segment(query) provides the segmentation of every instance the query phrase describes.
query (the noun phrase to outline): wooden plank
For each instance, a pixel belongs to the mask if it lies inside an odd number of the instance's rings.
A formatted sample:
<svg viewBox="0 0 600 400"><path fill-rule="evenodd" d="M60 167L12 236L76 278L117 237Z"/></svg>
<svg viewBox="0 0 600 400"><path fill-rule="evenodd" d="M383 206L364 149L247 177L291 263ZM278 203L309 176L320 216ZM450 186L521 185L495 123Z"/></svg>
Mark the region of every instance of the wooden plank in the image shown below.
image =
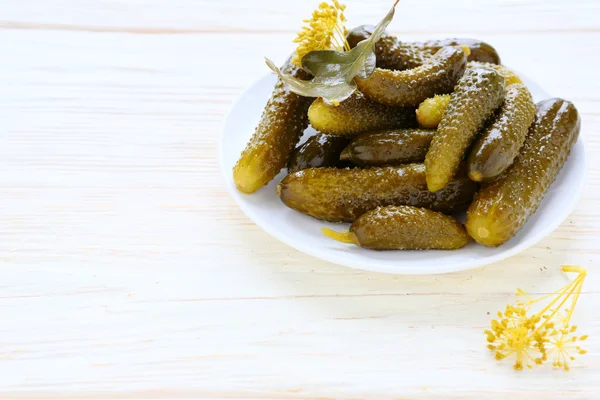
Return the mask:
<svg viewBox="0 0 600 400"><path fill-rule="evenodd" d="M0 86L0 260L4 274L0 287L0 398L258 398L265 399L370 398L592 398L598 394L600 315L596 305L600 299L599 245L600 141L594 133L600 129L600 82L596 79L600 50L597 1L493 1L423 2L403 0L391 29L407 40L459 36L479 37L495 45L508 65L535 79L552 94L574 100L582 113L590 160L589 182L579 205L561 227L536 246L504 262L471 271L431 277L401 277L347 269L306 256L268 236L243 215L226 192L216 160L216 147L225 113L248 84L267 72L262 56L282 61L293 48L291 43L301 19L310 13L313 3L268 1L156 0L21 2L8 0L0 4ZM589 333L588 354L575 361L570 374L547 369L518 373L486 352L483 332L493 314L512 300L517 286L536 294L549 293L567 282L557 268L563 263L589 266L589 273L575 318L582 332ZM351 25L378 21L389 6L390 1L348 2Z"/></svg>

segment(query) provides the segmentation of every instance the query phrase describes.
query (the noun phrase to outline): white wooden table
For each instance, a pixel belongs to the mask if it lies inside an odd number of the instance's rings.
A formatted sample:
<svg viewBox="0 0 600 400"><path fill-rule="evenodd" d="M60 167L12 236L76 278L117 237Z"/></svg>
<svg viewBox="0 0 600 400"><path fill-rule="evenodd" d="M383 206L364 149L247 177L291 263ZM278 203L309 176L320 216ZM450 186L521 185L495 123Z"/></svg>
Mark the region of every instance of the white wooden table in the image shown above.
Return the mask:
<svg viewBox="0 0 600 400"><path fill-rule="evenodd" d="M405 277L362 272L332 265L299 253L265 234L242 214L227 194L216 162L216 144L225 113L244 88L267 71L262 58L266 55L280 62L293 48L291 39L317 2L264 0L3 0L0 4L0 366L0 398L192 398L327 399L456 398L600 398L600 141L597 134L600 129L600 3L596 0L454 0L402 0L391 30L408 40L440 37L478 37L495 45L505 63L534 78L551 93L573 100L580 110L591 162L588 186L577 209L559 229L535 247L507 261L476 270L441 276ZM516 374L509 362L497 363L485 348L483 329L489 324L490 314L512 301L517 286L536 294L551 292L567 282L558 269L564 263L587 266L590 272L576 316L582 332L590 333L589 354L576 360L570 373L544 368ZM390 7L392 0L347 1L350 25L377 22Z"/></svg>

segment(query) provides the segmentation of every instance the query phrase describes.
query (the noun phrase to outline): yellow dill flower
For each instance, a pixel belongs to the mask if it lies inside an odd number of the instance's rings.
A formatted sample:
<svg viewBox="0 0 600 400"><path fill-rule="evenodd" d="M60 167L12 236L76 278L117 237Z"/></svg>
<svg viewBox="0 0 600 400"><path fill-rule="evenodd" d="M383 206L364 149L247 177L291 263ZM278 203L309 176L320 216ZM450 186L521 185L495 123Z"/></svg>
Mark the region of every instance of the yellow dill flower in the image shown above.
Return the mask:
<svg viewBox="0 0 600 400"><path fill-rule="evenodd" d="M517 306L508 305L504 312L498 312L498 319L491 320L491 329L485 331L489 349L495 353L495 358L499 360L512 356L516 358L514 366L515 370L522 370L524 366L530 368L535 364L541 364L549 358L553 356L553 366L569 370L568 362L574 360L576 354L583 354L587 352L577 344L587 339L587 335L578 336L574 334L578 327L570 325L570 320L580 294L587 272L584 268L572 266L563 266L561 271L566 272L578 273L577 278L561 289L538 299L534 299L521 289L517 289L517 295L525 299L517 301ZM529 311L533 305L543 301L549 301L539 312L533 314Z"/></svg>
<svg viewBox="0 0 600 400"><path fill-rule="evenodd" d="M346 6L341 4L338 0L332 0L332 5L323 1L313 13L311 19L303 20L307 25L302 28L294 42L298 44L297 48L292 60L295 65L301 66L301 61L304 56L312 51L321 50L350 50L346 37L347 32L344 25L346 21L344 14Z"/></svg>
<svg viewBox="0 0 600 400"><path fill-rule="evenodd" d="M517 370L522 370L524 366L531 368L533 364L541 364L545 356L544 341L544 337L536 331L536 324L540 321L537 315L531 316L527 315L528 310L523 307L508 305L504 312L498 312L498 320L491 320L491 330L485 330L488 343L488 348L494 352L496 360L501 360L507 357L515 355L516 361L514 367Z"/></svg>
<svg viewBox="0 0 600 400"><path fill-rule="evenodd" d="M577 329L577 325L569 326L567 325L560 329L553 328L549 331L548 335L550 339L547 344L548 350L548 358L552 358L552 363L554 367L565 369L567 372L570 368L568 363L575 359L575 354L582 355L588 352L579 346L580 342L586 340L588 336L587 335L577 336L574 334Z"/></svg>

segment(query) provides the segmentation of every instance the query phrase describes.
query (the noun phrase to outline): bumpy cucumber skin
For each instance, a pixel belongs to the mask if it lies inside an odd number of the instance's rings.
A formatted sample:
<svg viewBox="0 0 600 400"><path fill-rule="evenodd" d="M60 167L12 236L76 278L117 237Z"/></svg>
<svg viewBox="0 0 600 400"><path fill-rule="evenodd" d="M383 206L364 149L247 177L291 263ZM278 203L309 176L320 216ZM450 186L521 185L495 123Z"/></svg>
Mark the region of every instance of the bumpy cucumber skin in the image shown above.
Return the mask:
<svg viewBox="0 0 600 400"><path fill-rule="evenodd" d="M435 191L442 189L452 179L472 141L484 124L502 103L505 94L504 79L498 72L487 68L475 68L467 70L457 84L434 137L424 163L427 168L427 183L430 191Z"/></svg>
<svg viewBox="0 0 600 400"><path fill-rule="evenodd" d="M436 40L432 40L420 43L415 43L416 47L420 48L424 53L434 54L441 48L447 46L459 46L464 45L470 48L471 52L468 58L468 61L475 61L496 64L501 64L500 58L496 50L490 45L477 39L463 38L451 38L453 39Z"/></svg>
<svg viewBox="0 0 600 400"><path fill-rule="evenodd" d="M356 92L338 106L328 105L320 98L314 101L307 112L312 127L324 134L341 135L356 135L364 132L395 128L409 128L417 126L415 111L415 107L402 107L394 108L377 103L367 98L363 94Z"/></svg>
<svg viewBox="0 0 600 400"><path fill-rule="evenodd" d="M403 70L415 68L420 66L425 63L428 58L430 58L430 54L425 52L417 45L401 42L395 37L390 35L384 34L375 45L375 52L377 63L377 67L384 69ZM352 30L347 37L349 45L353 48L361 41L370 37L375 27L371 25L362 25Z"/></svg>
<svg viewBox="0 0 600 400"><path fill-rule="evenodd" d="M461 248L468 244L471 240L463 225L453 217L427 209L408 206L389 206L375 209L360 216L351 226L350 230L355 236L358 243L361 247L377 250L423 250L428 249L453 250Z"/></svg>
<svg viewBox="0 0 600 400"><path fill-rule="evenodd" d="M345 136L318 134L311 137L303 144L295 149L292 154L288 163L288 170L290 173L309 168L333 167L342 168L350 166L352 164L340 160L340 154L345 147L349 144L351 137Z"/></svg>
<svg viewBox="0 0 600 400"><path fill-rule="evenodd" d="M307 111L313 99L300 96L290 91L282 80L278 79L270 99L265 107L259 123L254 133L235 166L233 170L234 181L238 189L245 193L253 193L271 181L286 165L290 155L308 125ZM308 79L308 73L294 66L288 61L281 70L286 74L290 74L300 79Z"/></svg>
<svg viewBox="0 0 600 400"><path fill-rule="evenodd" d="M434 130L420 129L400 129L398 130L389 130L378 132L361 134L354 138L350 143L342 152L340 158L349 161L358 166L379 166L423 162L435 132Z"/></svg>
<svg viewBox="0 0 600 400"><path fill-rule="evenodd" d="M372 76L367 79L355 79L359 90L369 98L383 104L396 107L417 106L426 99L438 94L450 93L465 70L467 61L463 50L455 47L444 47L419 67L402 71L395 71L387 69L376 68Z"/></svg>
<svg viewBox="0 0 600 400"><path fill-rule="evenodd" d="M476 196L467 213L466 227L469 233L478 243L488 246L498 246L506 242L521 230L530 216L534 214L547 191L560 171L579 135L581 121L575 106L566 100L558 99L549 99L538 104L534 123L530 129L524 145L513 165L497 180L483 187Z"/></svg>
<svg viewBox="0 0 600 400"><path fill-rule="evenodd" d="M514 84L507 87L504 102L491 124L486 127L473 146L468 161L468 169L469 177L476 181L489 181L498 177L512 164L524 142L535 115L536 107L531 94L523 84Z"/></svg>
<svg viewBox="0 0 600 400"><path fill-rule="evenodd" d="M432 55L444 46L465 46L469 47L471 51L467 61L475 61L494 64L501 64L500 58L496 50L490 45L477 39L461 38L438 40L434 40L423 42L400 42L396 37L389 35L385 35L376 43L375 52L377 59L377 67L386 69L401 70L414 68L421 65ZM363 25L353 29L349 34L347 38L349 44L352 48L361 41L370 37L374 29L373 25Z"/></svg>
<svg viewBox="0 0 600 400"><path fill-rule="evenodd" d="M355 168L351 169L318 168L308 169L290 174L278 185L277 192L284 204L295 210L318 219L334 222L351 222L366 212L380 206L397 205L409 205L427 208L448 213L463 209L470 203L478 185L467 178L466 173L454 180L443 190L435 193L428 191L425 179L425 166L421 164L409 164L396 167L374 167L366 169Z"/></svg>
<svg viewBox="0 0 600 400"><path fill-rule="evenodd" d="M523 83L519 76L514 72L503 65L499 65L487 62L481 62L471 61L467 63L467 69L484 67L493 69L500 73L505 79L506 86L514 84L521 84Z"/></svg>
<svg viewBox="0 0 600 400"><path fill-rule="evenodd" d="M375 44L376 66L382 69L401 70L408 70L419 67L427 62L431 55L422 51L417 45L399 41L395 36L385 35Z"/></svg>

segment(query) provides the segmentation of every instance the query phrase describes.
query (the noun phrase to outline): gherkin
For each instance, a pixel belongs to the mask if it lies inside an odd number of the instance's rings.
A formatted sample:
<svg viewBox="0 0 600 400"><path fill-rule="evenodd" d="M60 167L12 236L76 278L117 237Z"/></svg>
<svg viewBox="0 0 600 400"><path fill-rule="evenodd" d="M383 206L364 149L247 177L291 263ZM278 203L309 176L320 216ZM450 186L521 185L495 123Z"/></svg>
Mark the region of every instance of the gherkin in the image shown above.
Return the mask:
<svg viewBox="0 0 600 400"><path fill-rule="evenodd" d="M398 205L409 205L428 208L448 213L463 209L469 204L478 186L466 177L466 171L451 182L442 190L434 193L427 190L425 175L425 166L421 164L409 164L395 167L374 167L363 169L312 168L293 173L284 178L277 188L277 192L284 204L295 210L319 219L334 222L351 222L364 213L379 206Z"/></svg>
<svg viewBox="0 0 600 400"><path fill-rule="evenodd" d="M400 42L395 36L385 35L375 44L376 66L383 69L403 70L407 70L419 67L427 62L431 55L424 52L416 45L404 42Z"/></svg>
<svg viewBox="0 0 600 400"><path fill-rule="evenodd" d="M424 100L419 106L417 110L417 119L420 126L426 128L437 128L441 120L443 114L449 102L451 97L448 93L444 95L437 95L431 98ZM467 69L482 67L485 67L493 69L500 73L505 79L505 85L507 86L514 84L520 84L523 82L515 73L504 66L486 62L478 62L472 61L467 63Z"/></svg>
<svg viewBox="0 0 600 400"><path fill-rule="evenodd" d="M473 68L467 70L457 84L434 137L425 160L427 171L427 182L429 190L436 191L445 187L455 174L468 148L478 132L494 112L502 103L505 94L504 79L498 72L487 68Z"/></svg>
<svg viewBox="0 0 600 400"><path fill-rule="evenodd" d="M496 50L490 45L482 41L476 39L462 38L453 38L455 39L432 40L420 43L416 43L415 46L425 52L425 53L434 54L441 48L447 46L467 46L470 50L470 54L467 61L472 61L483 62L493 64L501 64L500 58Z"/></svg>
<svg viewBox="0 0 600 400"><path fill-rule="evenodd" d="M495 49L490 45L477 39L461 38L438 40L434 40L423 42L401 42L396 37L386 34L375 44L375 51L377 62L377 67L385 69L400 70L411 69L420 66L432 55L439 51L442 47L451 46L467 46L471 50L467 60L495 64L501 64L499 55ZM373 25L363 25L353 29L349 34L347 38L349 44L352 48L361 41L370 37L374 29Z"/></svg>
<svg viewBox="0 0 600 400"><path fill-rule="evenodd" d="M351 166L350 162L340 161L340 154L345 147L349 144L351 137L347 136L318 134L311 137L303 144L295 149L290 158L288 165L288 172L294 172L309 168L332 167L342 167Z"/></svg>
<svg viewBox="0 0 600 400"><path fill-rule="evenodd" d="M497 177L509 167L517 156L525 140L528 130L534 119L536 107L530 92L523 84L514 84L507 87L504 103L490 125L486 127L475 143L468 158L469 177L476 181L488 181Z"/></svg>
<svg viewBox="0 0 600 400"><path fill-rule="evenodd" d="M291 153L308 125L307 111L313 99L304 97L291 92L279 78L273 92L264 110L256 130L233 169L234 182L239 190L246 193L251 193L256 191L272 180L286 164ZM291 64L290 59L282 68L283 72L301 79L308 79L307 73Z"/></svg>
<svg viewBox="0 0 600 400"><path fill-rule="evenodd" d="M417 126L414 107L406 107L394 108L383 105L366 98L363 94L357 92L337 106L327 104L320 98L314 101L307 112L311 125L318 131L326 134L343 135L354 135L369 131L397 128L408 128Z"/></svg>
<svg viewBox="0 0 600 400"><path fill-rule="evenodd" d="M423 162L435 132L434 130L418 129L399 129L397 130L388 130L377 132L361 134L353 138L349 145L341 152L340 159L349 161L358 166L377 166Z"/></svg>
<svg viewBox="0 0 600 400"><path fill-rule="evenodd" d="M484 186L477 194L467 213L466 227L469 233L478 243L488 246L498 246L506 242L519 232L528 220L536 211L543 198L563 166L580 132L581 121L578 112L573 104L565 100L555 98L538 103L535 120L530 129L524 145L513 165L498 179Z"/></svg>
<svg viewBox="0 0 600 400"><path fill-rule="evenodd" d="M357 86L362 93L369 98L380 103L395 107L408 106L417 106L424 100L437 94L450 93L465 70L466 66L466 54L462 49L454 47L444 47L422 65L413 69L401 71L395 71L386 69L376 68L370 79L356 79Z"/></svg>
<svg viewBox="0 0 600 400"><path fill-rule="evenodd" d="M505 79L506 86L514 84L521 84L523 83L520 77L516 73L505 66L487 62L480 62L472 61L467 63L467 69L484 67L493 69L500 73Z"/></svg>
<svg viewBox="0 0 600 400"><path fill-rule="evenodd" d="M374 51L376 56L376 66L383 69L403 70L415 68L424 64L430 55L422 50L419 46L412 44L401 42L394 36L385 34L376 42ZM352 48L356 46L359 42L370 37L375 27L371 25L363 25L351 30L347 37L347 41Z"/></svg>
<svg viewBox="0 0 600 400"><path fill-rule="evenodd" d="M386 207L379 207L364 214L354 221L349 231L337 232L326 228L322 230L325 235L338 241L354 244L362 247L377 250L422 250L429 249L452 250L461 248L468 244L471 240L462 224L454 218L445 214L426 209L407 206L390 206Z"/></svg>
<svg viewBox="0 0 600 400"><path fill-rule="evenodd" d="M431 98L424 100L419 106L416 112L417 120L420 126L426 128L437 128L448 105L451 99L451 94L443 94L441 95L437 95Z"/></svg>

